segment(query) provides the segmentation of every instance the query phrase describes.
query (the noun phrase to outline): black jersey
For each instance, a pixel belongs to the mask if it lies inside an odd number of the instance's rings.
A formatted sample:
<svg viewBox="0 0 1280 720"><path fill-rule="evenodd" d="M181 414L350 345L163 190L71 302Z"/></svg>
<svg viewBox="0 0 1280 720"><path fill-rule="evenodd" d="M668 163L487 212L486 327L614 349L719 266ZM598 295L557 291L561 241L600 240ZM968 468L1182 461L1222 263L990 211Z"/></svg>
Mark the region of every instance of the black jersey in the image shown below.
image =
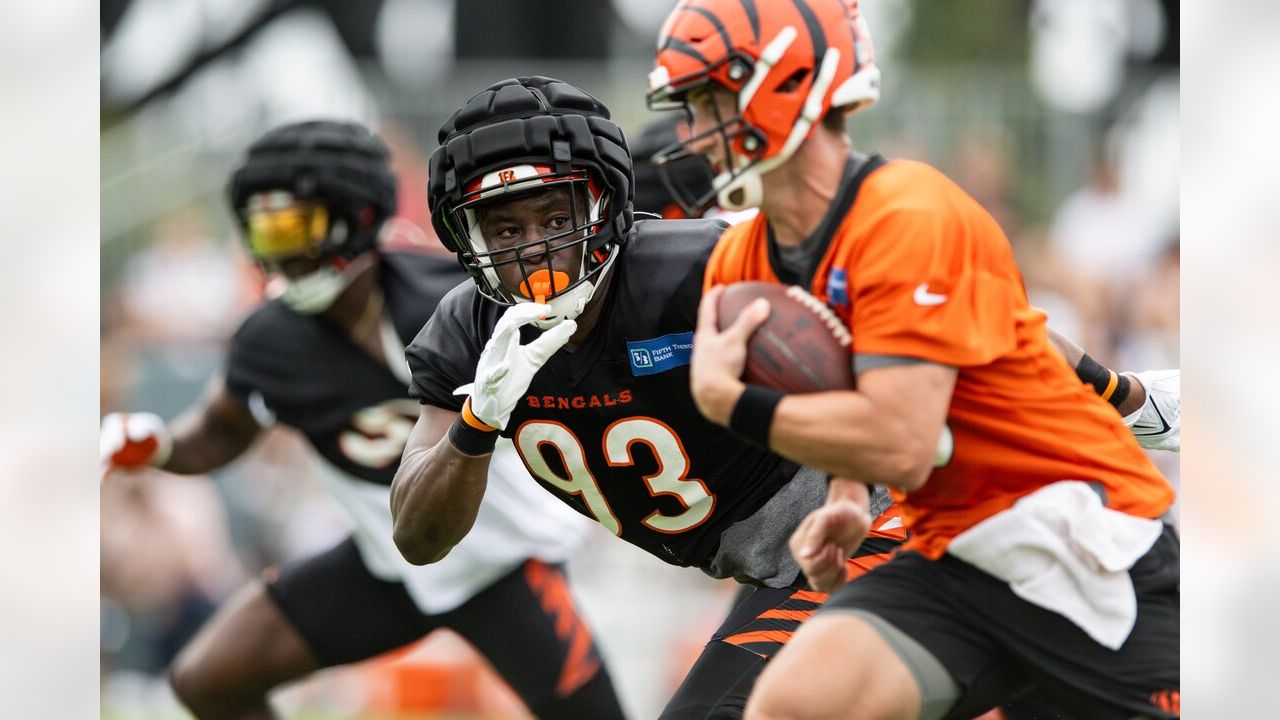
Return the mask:
<svg viewBox="0 0 1280 720"><path fill-rule="evenodd" d="M407 369L398 374L349 340L342 331L318 317L296 313L276 299L261 305L244 321L232 339L226 371L226 389L260 416L265 409L278 421L300 430L325 459L356 478L384 485L390 485L409 434L419 414L419 404L409 397ZM378 278L394 330L401 344L415 335L448 291L468 278L454 258L407 252L382 252ZM397 352L387 359L392 363L403 363Z"/></svg>
<svg viewBox="0 0 1280 720"><path fill-rule="evenodd" d="M708 567L726 527L758 510L797 471L797 466L762 448L743 442L698 414L689 390L689 360L706 262L725 224L712 220L638 220L616 265L596 328L583 345L559 350L534 377L502 434L511 438L532 476L563 501L621 537L672 564ZM463 400L452 391L473 380L478 357L505 307L484 299L470 282L451 291L407 351L415 396L432 405L458 411ZM525 343L538 332L526 327Z"/></svg>

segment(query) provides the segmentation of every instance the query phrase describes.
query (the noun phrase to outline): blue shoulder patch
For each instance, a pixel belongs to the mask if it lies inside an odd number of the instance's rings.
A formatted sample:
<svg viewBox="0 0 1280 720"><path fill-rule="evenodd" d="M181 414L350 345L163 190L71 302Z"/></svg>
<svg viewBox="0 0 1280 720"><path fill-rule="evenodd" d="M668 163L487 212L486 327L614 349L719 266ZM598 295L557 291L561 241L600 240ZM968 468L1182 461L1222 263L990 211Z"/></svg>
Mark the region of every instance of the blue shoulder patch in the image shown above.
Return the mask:
<svg viewBox="0 0 1280 720"><path fill-rule="evenodd" d="M850 304L848 294L847 272L845 269L833 267L830 271L827 284L827 295L831 304L840 308L848 308Z"/></svg>
<svg viewBox="0 0 1280 720"><path fill-rule="evenodd" d="M627 342L630 365L634 376L642 376L660 373L689 364L693 340L693 331L679 333L674 333L651 339Z"/></svg>

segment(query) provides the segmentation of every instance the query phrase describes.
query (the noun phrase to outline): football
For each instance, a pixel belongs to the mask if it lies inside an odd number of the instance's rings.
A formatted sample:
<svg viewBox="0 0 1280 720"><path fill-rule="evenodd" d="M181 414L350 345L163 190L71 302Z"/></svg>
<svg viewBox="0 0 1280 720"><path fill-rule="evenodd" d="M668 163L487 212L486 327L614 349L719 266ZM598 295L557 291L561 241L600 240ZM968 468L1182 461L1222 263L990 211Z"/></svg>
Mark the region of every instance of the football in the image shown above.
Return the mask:
<svg viewBox="0 0 1280 720"><path fill-rule="evenodd" d="M733 283L720 296L717 309L719 330L726 329L753 300L762 296L770 302L771 314L749 339L743 381L769 387L789 393L803 393L856 388L852 366L851 335L840 319L820 300L799 287L756 281Z"/></svg>

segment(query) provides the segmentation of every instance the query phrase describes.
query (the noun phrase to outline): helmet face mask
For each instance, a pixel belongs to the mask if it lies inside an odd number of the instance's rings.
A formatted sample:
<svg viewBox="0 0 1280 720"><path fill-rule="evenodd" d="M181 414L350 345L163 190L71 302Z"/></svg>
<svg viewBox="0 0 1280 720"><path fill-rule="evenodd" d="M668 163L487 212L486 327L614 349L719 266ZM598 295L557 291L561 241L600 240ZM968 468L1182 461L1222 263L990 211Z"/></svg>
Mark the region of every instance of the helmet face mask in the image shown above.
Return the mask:
<svg viewBox="0 0 1280 720"><path fill-rule="evenodd" d="M373 254L367 251L352 260L338 251L346 234L346 223L341 220L331 224L327 206L321 202L299 200L287 191L278 190L252 194L240 211L246 229L245 240L252 258L265 273L282 281L281 301L295 311L304 314L315 314L328 309L357 276L372 264Z"/></svg>
<svg viewBox="0 0 1280 720"><path fill-rule="evenodd" d="M328 209L323 203L299 200L287 191L279 190L252 194L240 211L245 227L245 238L250 254L266 271L287 274L283 267L296 260L320 258L327 253L331 235L331 224Z"/></svg>
<svg viewBox="0 0 1280 720"><path fill-rule="evenodd" d="M524 164L487 173L472 183L471 190L463 194L463 202L449 209L450 240L465 267L484 296L497 303L508 305L531 300L543 302L567 295L581 284L592 281L603 269L609 253L602 249L588 252L606 220L609 199L583 170L558 174L550 167ZM527 233L531 225L538 229Z"/></svg>
<svg viewBox="0 0 1280 720"><path fill-rule="evenodd" d="M636 211L668 219L683 219L702 216L711 205L698 203L703 199L714 201L714 195L711 191L711 183L715 173L709 161L703 156L683 152L682 141L689 138L690 130L686 114L677 112L663 112L646 124L632 143L636 181ZM679 154L659 170L657 158L663 153Z"/></svg>
<svg viewBox="0 0 1280 720"><path fill-rule="evenodd" d="M761 160L764 148L760 132L748 124L736 109L729 111L722 100L727 94L707 78L672 98L684 112L690 132L688 136L661 149L654 155L653 162L659 171L659 176L675 200L689 217L699 217L717 202L717 195ZM709 184L700 183L697 168L710 164L713 175ZM708 123L698 123L699 115L706 116Z"/></svg>
<svg viewBox="0 0 1280 720"><path fill-rule="evenodd" d="M438 134L440 145L430 159L428 198L437 235L451 247L483 296L502 305L543 300L552 310L538 325L545 328L581 313L619 255L633 223L633 169L625 138L604 105L583 90L554 79L535 76L502 80L476 95L448 119Z"/></svg>
<svg viewBox="0 0 1280 720"><path fill-rule="evenodd" d="M647 96L647 105L651 110L660 111L684 109L686 96L689 91L714 83L734 93L741 89L753 72L755 63L752 57L745 53L735 49L718 59L675 78L670 77L665 67L660 65L648 76L651 89Z"/></svg>

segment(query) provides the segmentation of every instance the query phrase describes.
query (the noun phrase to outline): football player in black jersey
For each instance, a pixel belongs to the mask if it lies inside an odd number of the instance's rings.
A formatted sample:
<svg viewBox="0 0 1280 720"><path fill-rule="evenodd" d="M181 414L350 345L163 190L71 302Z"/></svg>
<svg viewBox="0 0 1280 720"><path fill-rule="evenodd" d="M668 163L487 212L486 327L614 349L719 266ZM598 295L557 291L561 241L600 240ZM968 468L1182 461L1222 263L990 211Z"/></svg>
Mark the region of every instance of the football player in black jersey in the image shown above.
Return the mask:
<svg viewBox="0 0 1280 720"><path fill-rule="evenodd" d="M437 234L457 253L474 282L453 289L407 351L415 393L425 404L391 489L396 542L409 561L428 564L446 557L468 534L485 489L492 451L500 436L511 439L532 475L552 494L615 534L674 565L698 567L715 578L733 577L754 587L712 639L665 712L667 717L702 717L714 712L739 713L758 669L823 598L808 590L787 548L787 538L802 516L825 499L825 479L703 420L689 394L688 362L706 261L725 225L717 220L658 220L632 217L632 164L623 135L600 102L575 86L532 76L500 82L476 96L446 122L431 160L429 195ZM871 564L895 543L875 537L856 562Z"/></svg>
<svg viewBox="0 0 1280 720"><path fill-rule="evenodd" d="M326 462L325 486L352 516L354 535L329 551L287 567L266 583L254 582L226 603L176 659L170 676L179 698L200 718L271 718L267 695L273 688L322 668L361 660L409 643L440 627L452 628L482 652L538 717L619 717L623 714L589 631L569 600L559 565L582 537L584 522L536 488L510 448L499 448L488 471L489 494L478 508L477 531L444 563L423 568L407 564L392 545L388 489L419 407L407 394L409 378L401 339L413 337L448 290L466 279L454 257L444 253L396 252L378 247L379 232L395 210L395 181L384 144L363 126L321 120L280 127L255 142L229 182L229 197L255 261L285 283L281 295L257 308L235 333L224 373L213 381L204 399L169 425L149 413L111 414L103 422L102 452L109 469L152 465L176 473L203 473L225 465L245 451L266 426L278 421L302 432Z"/></svg>

